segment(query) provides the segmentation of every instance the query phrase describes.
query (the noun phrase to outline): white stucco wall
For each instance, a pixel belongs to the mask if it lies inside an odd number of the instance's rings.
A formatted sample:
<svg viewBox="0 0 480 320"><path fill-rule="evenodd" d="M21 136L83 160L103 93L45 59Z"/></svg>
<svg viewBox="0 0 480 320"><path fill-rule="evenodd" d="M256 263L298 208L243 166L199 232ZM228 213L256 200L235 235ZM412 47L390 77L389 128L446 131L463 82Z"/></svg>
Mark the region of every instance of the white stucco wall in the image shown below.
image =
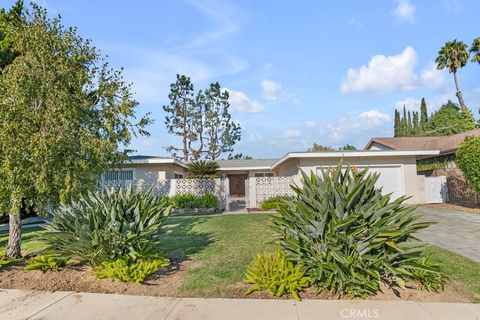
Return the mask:
<svg viewBox="0 0 480 320"><path fill-rule="evenodd" d="M173 179L175 173L179 173L184 175L184 178L186 174L184 168L175 164L128 164L123 167L126 168L134 168L134 175L135 179L147 181L156 181L166 179Z"/></svg>
<svg viewBox="0 0 480 320"><path fill-rule="evenodd" d="M347 166L347 164L360 166L377 165L390 165L401 166L403 174L404 187L405 195L412 197L406 203L415 204L425 203L425 187L421 183L422 179L417 176L416 160L415 156L394 156L390 157L386 156L380 157L343 158L343 164ZM296 176L295 178L299 183L300 177L300 169L307 173L313 172L316 173L318 167L327 166L336 166L341 158L308 158L290 159L278 167L279 175Z"/></svg>

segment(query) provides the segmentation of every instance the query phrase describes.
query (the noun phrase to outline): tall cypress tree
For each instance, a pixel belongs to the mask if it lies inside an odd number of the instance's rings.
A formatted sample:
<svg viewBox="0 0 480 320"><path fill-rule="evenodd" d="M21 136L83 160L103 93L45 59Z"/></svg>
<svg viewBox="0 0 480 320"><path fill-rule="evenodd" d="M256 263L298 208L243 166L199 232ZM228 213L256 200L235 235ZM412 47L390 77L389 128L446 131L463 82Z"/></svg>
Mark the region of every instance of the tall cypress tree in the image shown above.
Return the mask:
<svg viewBox="0 0 480 320"><path fill-rule="evenodd" d="M420 130L419 129L419 116L418 112L413 112L413 136L417 136L418 135Z"/></svg>
<svg viewBox="0 0 480 320"><path fill-rule="evenodd" d="M407 120L406 108L404 104L403 111L403 117L401 121L401 136L407 136L408 129Z"/></svg>
<svg viewBox="0 0 480 320"><path fill-rule="evenodd" d="M411 116L411 112L409 111L408 111L407 128L407 134L405 135L410 136L412 136L413 130L412 120Z"/></svg>
<svg viewBox="0 0 480 320"><path fill-rule="evenodd" d="M420 118L420 128L419 128L422 133L428 130L428 116L426 103L425 98L422 98L421 102L420 113L421 111Z"/></svg>
<svg viewBox="0 0 480 320"><path fill-rule="evenodd" d="M394 137L398 137L400 134L400 114L398 110L396 109L395 109L394 126Z"/></svg>

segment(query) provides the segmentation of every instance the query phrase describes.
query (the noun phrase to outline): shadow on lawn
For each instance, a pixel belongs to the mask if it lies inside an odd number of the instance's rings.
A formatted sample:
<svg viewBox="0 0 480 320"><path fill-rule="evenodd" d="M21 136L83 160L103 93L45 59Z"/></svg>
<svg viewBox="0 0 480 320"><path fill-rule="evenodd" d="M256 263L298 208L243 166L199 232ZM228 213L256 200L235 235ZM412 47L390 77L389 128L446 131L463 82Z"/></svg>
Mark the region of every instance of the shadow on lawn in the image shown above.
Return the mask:
<svg viewBox="0 0 480 320"><path fill-rule="evenodd" d="M43 231L44 229L40 227L34 227L30 228L22 228L22 234L21 238L23 243L36 240L40 231ZM6 246L8 239L8 235L9 231L7 230L3 230L5 231L0 231L0 248L3 248L2 249Z"/></svg>
<svg viewBox="0 0 480 320"><path fill-rule="evenodd" d="M162 241L161 250L166 253L173 263L179 264L183 261L188 260L190 255L200 252L214 242L212 234L207 232L201 232L194 230L196 226L200 225L205 222L208 218L185 218L179 217L177 218L169 218L163 234L161 238Z"/></svg>

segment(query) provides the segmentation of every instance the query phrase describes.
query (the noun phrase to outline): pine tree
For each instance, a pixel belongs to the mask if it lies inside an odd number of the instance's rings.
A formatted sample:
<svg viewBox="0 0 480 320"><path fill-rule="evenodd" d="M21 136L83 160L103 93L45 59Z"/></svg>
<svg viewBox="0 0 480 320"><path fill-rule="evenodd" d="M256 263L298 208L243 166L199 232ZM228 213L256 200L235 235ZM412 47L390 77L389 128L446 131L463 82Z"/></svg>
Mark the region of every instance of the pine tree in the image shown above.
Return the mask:
<svg viewBox="0 0 480 320"><path fill-rule="evenodd" d="M400 136L400 114L398 110L396 109L395 110L394 130L394 136L396 137Z"/></svg>
<svg viewBox="0 0 480 320"><path fill-rule="evenodd" d="M427 108L425 100L425 98L422 98L421 102L420 113L421 111L420 118L420 132L422 132L422 133L428 130L428 117Z"/></svg>

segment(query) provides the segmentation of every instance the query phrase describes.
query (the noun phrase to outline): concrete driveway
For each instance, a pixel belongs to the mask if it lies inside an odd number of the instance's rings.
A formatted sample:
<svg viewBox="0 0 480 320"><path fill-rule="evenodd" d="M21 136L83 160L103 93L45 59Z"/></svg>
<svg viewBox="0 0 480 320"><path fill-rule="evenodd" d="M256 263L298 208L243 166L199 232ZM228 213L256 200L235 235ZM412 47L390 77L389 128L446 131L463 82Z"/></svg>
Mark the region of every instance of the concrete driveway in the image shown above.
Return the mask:
<svg viewBox="0 0 480 320"><path fill-rule="evenodd" d="M436 223L429 227L420 231L418 235L420 239L426 242L443 248L476 261L480 263L480 214L471 213L459 211L433 208L431 207L418 207L415 212L420 214L423 221L431 221Z"/></svg>

